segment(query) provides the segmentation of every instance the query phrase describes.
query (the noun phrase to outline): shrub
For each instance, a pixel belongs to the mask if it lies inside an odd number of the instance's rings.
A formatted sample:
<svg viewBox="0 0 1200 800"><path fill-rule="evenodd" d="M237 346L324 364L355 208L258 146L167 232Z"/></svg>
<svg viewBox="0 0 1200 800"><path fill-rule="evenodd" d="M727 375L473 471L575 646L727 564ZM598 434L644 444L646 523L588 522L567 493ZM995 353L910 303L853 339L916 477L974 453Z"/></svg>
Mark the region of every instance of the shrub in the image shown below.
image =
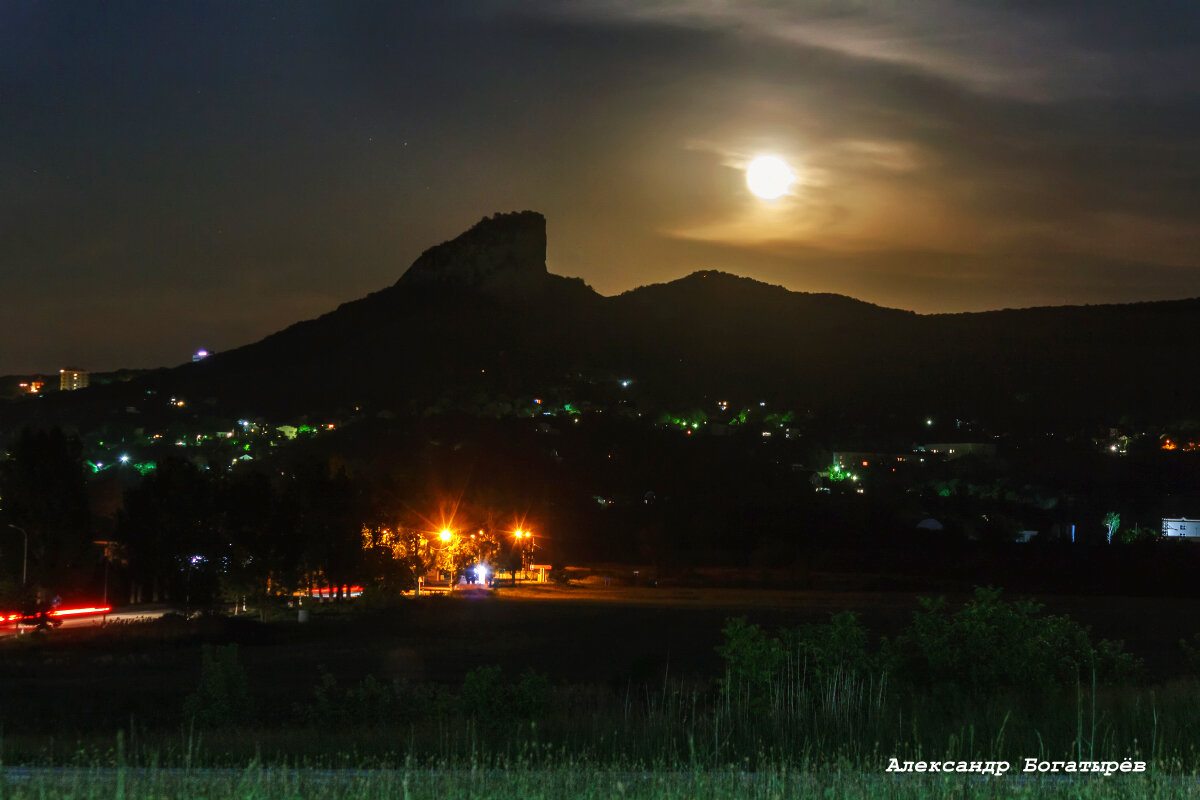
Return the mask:
<svg viewBox="0 0 1200 800"><path fill-rule="evenodd" d="M1200 634L1195 634L1190 642L1185 639L1180 639L1179 644L1184 656L1184 662L1188 671L1191 675L1200 676Z"/></svg>
<svg viewBox="0 0 1200 800"><path fill-rule="evenodd" d="M786 653L779 639L767 635L759 626L748 623L744 617L728 619L722 631L724 642L717 647L717 651L725 661L726 673L722 683L722 691L727 695L749 704L751 709L761 709L769 703L773 684L782 674L786 661Z"/></svg>
<svg viewBox="0 0 1200 800"><path fill-rule="evenodd" d="M787 650L803 667L804 671L815 679L822 680L830 678L835 674L853 673L862 676L882 671L883 665L878 655L870 652L870 636L867 630L861 625L853 612L843 611L832 616L829 623L807 625L784 632L783 637Z"/></svg>
<svg viewBox="0 0 1200 800"><path fill-rule="evenodd" d="M1103 682L1127 680L1137 671L1138 663L1125 653L1120 642L1101 642L1097 648L1092 645L1088 629L1064 616L1039 616L1042 605L1029 601L1005 602L1000 599L1000 589L976 588L973 599L956 612L950 613L943 598L922 598L912 623L888 649L888 657L894 661L901 676L916 685L950 685L981 695L1005 688L1035 689L1075 684L1079 680L1090 681L1094 670L1096 679Z"/></svg>
<svg viewBox="0 0 1200 800"><path fill-rule="evenodd" d="M518 681L512 688L511 706L514 714L517 718L524 720L534 720L544 718L549 709L552 688L549 678L544 674L528 669L523 673Z"/></svg>
<svg viewBox="0 0 1200 800"><path fill-rule="evenodd" d="M370 675L354 686L342 687L333 675L322 668L320 681L315 690L312 705L298 710L314 724L342 726L354 725L373 726L403 724L433 714L438 707L438 696L430 686L414 685L405 680L382 681Z"/></svg>
<svg viewBox="0 0 1200 800"><path fill-rule="evenodd" d="M218 647L203 645L201 676L197 690L185 699L184 714L198 726L208 727L242 722L250 718L252 711L245 672L238 660L238 649L236 643Z"/></svg>
<svg viewBox="0 0 1200 800"><path fill-rule="evenodd" d="M742 618L729 619L723 629L724 641L717 649L725 662L726 671L721 692L752 712L764 710L785 691L821 689L848 679L882 685L890 674L915 687L953 688L984 696L1006 689L1038 690L1093 682L1113 684L1131 681L1139 672L1140 662L1125 652L1122 643L1104 640L1093 646L1089 630L1066 616L1041 616L1042 605L1029 601L1003 602L1000 589L977 588L971 601L952 613L943 598L923 598L911 624L895 640L872 652L869 633L851 612L836 613L828 623L784 631L776 638Z"/></svg>
<svg viewBox="0 0 1200 800"><path fill-rule="evenodd" d="M506 679L500 666L485 666L474 669L465 676L459 698L460 709L464 716L479 720L486 724L535 719L544 716L549 706L551 687L549 679L543 674L527 669L515 683Z"/></svg>
<svg viewBox="0 0 1200 800"><path fill-rule="evenodd" d="M478 667L472 670L465 676L460 692L460 707L465 716L486 720L495 720L502 716L507 705L506 688L501 667L494 665Z"/></svg>

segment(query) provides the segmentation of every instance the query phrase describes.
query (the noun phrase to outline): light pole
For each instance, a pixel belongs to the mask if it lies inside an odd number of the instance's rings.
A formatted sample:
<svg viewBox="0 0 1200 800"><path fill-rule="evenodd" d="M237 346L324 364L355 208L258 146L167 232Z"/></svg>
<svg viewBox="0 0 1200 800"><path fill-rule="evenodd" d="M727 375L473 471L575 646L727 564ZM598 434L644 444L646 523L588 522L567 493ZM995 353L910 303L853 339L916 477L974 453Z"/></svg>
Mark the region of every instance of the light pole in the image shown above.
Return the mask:
<svg viewBox="0 0 1200 800"><path fill-rule="evenodd" d="M104 569L103 596L103 605L107 608L108 570L109 566L114 550L119 543L114 541L100 540L92 542L103 547Z"/></svg>
<svg viewBox="0 0 1200 800"><path fill-rule="evenodd" d="M26 530L16 525L9 523L8 527L18 530L24 535L24 547L22 569L22 586L26 585L27 581L27 566L28 544L28 534Z"/></svg>
<svg viewBox="0 0 1200 800"><path fill-rule="evenodd" d="M440 569L441 564L448 562L449 587L452 592L454 586L455 570L453 547L454 533L448 528L443 528L439 533L437 537L442 543L441 547L431 549L436 553L435 557Z"/></svg>
<svg viewBox="0 0 1200 800"><path fill-rule="evenodd" d="M518 529L514 533L519 551L523 574L528 569L529 555L532 548L532 533L526 530Z"/></svg>

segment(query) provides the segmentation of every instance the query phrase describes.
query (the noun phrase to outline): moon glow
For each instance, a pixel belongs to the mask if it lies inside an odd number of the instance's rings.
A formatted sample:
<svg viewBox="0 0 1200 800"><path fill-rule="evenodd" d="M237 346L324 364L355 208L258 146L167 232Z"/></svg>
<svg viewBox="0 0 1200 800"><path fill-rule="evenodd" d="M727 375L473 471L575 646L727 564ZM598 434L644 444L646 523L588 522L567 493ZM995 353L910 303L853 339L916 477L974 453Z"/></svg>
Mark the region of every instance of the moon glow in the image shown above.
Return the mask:
<svg viewBox="0 0 1200 800"><path fill-rule="evenodd" d="M774 200L788 193L790 185L795 182L796 176L786 162L776 156L759 156L751 161L746 170L746 182L751 192L756 196L765 200Z"/></svg>

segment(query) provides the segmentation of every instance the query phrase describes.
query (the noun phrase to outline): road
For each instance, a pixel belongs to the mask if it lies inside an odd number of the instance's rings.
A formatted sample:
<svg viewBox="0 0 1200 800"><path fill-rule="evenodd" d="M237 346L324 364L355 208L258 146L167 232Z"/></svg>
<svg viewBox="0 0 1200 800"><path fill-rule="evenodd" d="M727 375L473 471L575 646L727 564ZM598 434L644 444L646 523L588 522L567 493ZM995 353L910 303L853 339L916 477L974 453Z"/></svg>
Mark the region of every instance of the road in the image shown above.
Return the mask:
<svg viewBox="0 0 1200 800"><path fill-rule="evenodd" d="M60 629L93 627L120 622L130 622L147 621L159 618L178 610L168 606L148 606L130 610L119 610L100 615L92 615L73 617L63 617ZM0 628L0 639L26 633L33 629L27 626L18 627L15 623L5 623Z"/></svg>

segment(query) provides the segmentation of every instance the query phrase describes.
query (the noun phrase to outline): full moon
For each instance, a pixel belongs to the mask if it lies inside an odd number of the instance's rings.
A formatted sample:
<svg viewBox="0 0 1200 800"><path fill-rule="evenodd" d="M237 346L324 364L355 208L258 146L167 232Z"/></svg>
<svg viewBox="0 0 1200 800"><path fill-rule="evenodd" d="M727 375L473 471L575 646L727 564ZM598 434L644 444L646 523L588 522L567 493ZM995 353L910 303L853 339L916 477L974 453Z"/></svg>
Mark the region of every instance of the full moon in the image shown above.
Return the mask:
<svg viewBox="0 0 1200 800"><path fill-rule="evenodd" d="M746 171L746 182L751 192L757 197L767 200L775 200L787 193L791 184L796 181L796 176L783 160L774 156L759 156L751 161Z"/></svg>

